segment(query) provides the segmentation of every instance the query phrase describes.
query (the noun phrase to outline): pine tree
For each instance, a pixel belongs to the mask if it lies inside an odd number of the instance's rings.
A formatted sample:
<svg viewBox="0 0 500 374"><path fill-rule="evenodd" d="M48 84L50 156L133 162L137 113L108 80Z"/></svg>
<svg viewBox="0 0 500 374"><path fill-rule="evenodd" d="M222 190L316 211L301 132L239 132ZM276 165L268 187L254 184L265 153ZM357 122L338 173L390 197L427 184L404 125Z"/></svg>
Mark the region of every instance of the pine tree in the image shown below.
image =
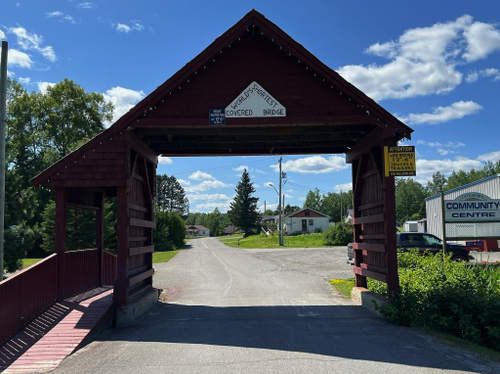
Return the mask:
<svg viewBox="0 0 500 374"><path fill-rule="evenodd" d="M236 195L234 199L230 204L230 209L227 213L232 223L243 231L246 237L251 231L251 230L257 226L260 216L257 206L258 198L251 196L255 191L253 184L250 180L249 174L245 168L240 181L235 189Z"/></svg>

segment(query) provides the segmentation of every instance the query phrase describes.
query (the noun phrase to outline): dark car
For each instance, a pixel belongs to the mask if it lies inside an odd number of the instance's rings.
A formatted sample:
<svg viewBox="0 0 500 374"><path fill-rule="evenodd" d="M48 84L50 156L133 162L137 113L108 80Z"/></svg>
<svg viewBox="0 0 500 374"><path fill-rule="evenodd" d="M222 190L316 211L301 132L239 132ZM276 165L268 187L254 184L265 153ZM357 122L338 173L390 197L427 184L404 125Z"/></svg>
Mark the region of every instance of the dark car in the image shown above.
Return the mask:
<svg viewBox="0 0 500 374"><path fill-rule="evenodd" d="M442 240L432 234L413 232L397 232L397 249L403 251L412 248L418 248L420 252L428 252L434 254L442 251ZM468 261L474 259L466 249L465 245L457 243L447 243L447 247L446 251L451 254L451 260L458 261ZM347 263L354 264L354 251L350 242L347 248Z"/></svg>

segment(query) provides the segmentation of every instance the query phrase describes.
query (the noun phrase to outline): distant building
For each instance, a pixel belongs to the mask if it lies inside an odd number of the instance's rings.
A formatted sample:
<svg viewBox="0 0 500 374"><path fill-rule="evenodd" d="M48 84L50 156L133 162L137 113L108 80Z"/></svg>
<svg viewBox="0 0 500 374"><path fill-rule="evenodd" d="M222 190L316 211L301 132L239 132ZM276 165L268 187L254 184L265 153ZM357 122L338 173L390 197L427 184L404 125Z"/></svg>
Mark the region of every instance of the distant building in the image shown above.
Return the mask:
<svg viewBox="0 0 500 374"><path fill-rule="evenodd" d="M488 239L489 247L494 250L497 246L497 240L500 236L500 173L443 192L443 195L437 194L426 198L427 231L443 239L443 197L445 206L449 206L446 212L446 235L447 239L461 240Z"/></svg>
<svg viewBox="0 0 500 374"><path fill-rule="evenodd" d="M305 208L300 210L283 217L283 223L286 227L287 233L291 234L301 232L314 232L318 229L325 231L329 226L329 217L326 215L310 208Z"/></svg>
<svg viewBox="0 0 500 374"><path fill-rule="evenodd" d="M210 234L209 229L201 225L186 225L186 233L187 237L204 236L209 236Z"/></svg>

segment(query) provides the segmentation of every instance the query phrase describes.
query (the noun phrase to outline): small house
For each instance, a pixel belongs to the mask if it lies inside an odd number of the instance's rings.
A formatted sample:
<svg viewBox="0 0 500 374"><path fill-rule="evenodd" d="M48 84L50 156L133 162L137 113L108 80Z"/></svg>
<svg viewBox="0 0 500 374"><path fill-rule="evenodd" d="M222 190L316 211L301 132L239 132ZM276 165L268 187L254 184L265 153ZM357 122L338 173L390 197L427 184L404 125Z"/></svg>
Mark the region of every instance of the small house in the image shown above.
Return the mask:
<svg viewBox="0 0 500 374"><path fill-rule="evenodd" d="M284 217L283 221L286 226L287 233L290 234L302 232L314 232L318 230L325 231L329 226L329 217L326 215L320 212L310 208L305 208L298 211L292 213Z"/></svg>
<svg viewBox="0 0 500 374"><path fill-rule="evenodd" d="M187 237L204 236L209 236L209 229L201 225L186 225L186 233Z"/></svg>

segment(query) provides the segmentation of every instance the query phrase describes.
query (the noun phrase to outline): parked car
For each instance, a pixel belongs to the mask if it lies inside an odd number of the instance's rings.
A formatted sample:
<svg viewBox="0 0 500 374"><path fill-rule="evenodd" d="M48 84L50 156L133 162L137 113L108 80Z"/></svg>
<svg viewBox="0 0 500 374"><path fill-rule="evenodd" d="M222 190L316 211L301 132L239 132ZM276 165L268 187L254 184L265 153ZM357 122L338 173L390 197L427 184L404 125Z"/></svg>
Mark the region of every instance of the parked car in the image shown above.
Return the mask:
<svg viewBox="0 0 500 374"><path fill-rule="evenodd" d="M410 248L418 248L421 253L426 252L433 254L440 252L442 252L442 240L432 234L413 232L396 232L397 240L396 244L398 250L404 251ZM451 253L451 260L458 261L468 261L474 259L469 253L465 245L457 243L447 243L447 253ZM347 247L347 263L354 264L354 251L352 247L352 243L349 243Z"/></svg>

